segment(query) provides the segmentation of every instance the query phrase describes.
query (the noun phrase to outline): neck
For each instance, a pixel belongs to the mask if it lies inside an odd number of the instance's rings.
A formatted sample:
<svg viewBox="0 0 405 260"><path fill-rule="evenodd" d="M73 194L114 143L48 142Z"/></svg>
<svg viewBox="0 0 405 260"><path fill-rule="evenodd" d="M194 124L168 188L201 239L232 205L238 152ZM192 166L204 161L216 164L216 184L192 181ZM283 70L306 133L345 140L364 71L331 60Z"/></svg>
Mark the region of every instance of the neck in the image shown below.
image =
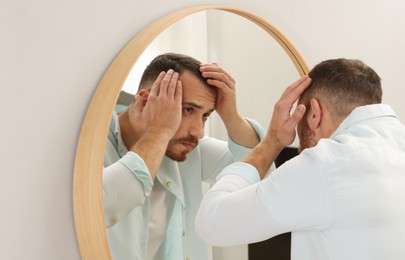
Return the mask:
<svg viewBox="0 0 405 260"><path fill-rule="evenodd" d="M337 117L336 116L331 114L329 110L325 109L324 108L323 115L323 116L321 124L322 124L321 131L321 138L329 138L337 128L340 124L342 121L342 119Z"/></svg>
<svg viewBox="0 0 405 260"><path fill-rule="evenodd" d="M130 119L130 115L128 109L119 114L118 118L121 134L122 139L128 150L130 150L132 146L134 146L137 141L139 140L140 136L140 135L134 126L132 126L132 123Z"/></svg>

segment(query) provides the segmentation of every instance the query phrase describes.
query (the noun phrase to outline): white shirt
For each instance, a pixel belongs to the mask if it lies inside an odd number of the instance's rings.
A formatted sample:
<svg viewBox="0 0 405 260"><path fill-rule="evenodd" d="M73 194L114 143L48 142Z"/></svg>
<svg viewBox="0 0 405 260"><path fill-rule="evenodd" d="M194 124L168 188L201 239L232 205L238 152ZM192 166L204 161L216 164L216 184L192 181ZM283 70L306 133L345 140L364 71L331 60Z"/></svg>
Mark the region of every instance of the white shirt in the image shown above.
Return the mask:
<svg viewBox="0 0 405 260"><path fill-rule="evenodd" d="M235 245L261 241L285 232L292 232L291 258L313 260L337 259L342 260L405 259L405 129L389 106L380 104L356 108L341 124L329 139L321 139L316 146L305 150L298 156L288 161L260 182L257 170L248 163L236 163L224 169L218 181L203 199L196 221L196 233L210 244L221 246Z"/></svg>

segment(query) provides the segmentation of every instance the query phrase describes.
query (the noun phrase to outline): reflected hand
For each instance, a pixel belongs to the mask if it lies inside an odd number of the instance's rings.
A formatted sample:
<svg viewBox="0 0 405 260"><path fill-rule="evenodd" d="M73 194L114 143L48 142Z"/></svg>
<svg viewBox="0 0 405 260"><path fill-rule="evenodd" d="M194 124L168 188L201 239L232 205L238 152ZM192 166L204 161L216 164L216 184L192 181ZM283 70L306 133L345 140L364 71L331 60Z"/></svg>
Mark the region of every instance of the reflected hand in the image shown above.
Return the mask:
<svg viewBox="0 0 405 260"><path fill-rule="evenodd" d="M146 132L165 136L169 140L172 138L178 129L181 121L182 97L182 85L180 80L179 82L179 74L170 69L169 71L160 73L149 92L141 90L136 96L135 105L138 114L141 118L138 122L143 124L144 133Z"/></svg>
<svg viewBox="0 0 405 260"><path fill-rule="evenodd" d="M210 64L202 64L200 67L200 71L202 72L202 76L207 79L207 83L217 88L218 92L216 103L216 110L219 115L225 123L228 121L232 121L239 116L237 111L236 100L235 81L233 77L215 63Z"/></svg>

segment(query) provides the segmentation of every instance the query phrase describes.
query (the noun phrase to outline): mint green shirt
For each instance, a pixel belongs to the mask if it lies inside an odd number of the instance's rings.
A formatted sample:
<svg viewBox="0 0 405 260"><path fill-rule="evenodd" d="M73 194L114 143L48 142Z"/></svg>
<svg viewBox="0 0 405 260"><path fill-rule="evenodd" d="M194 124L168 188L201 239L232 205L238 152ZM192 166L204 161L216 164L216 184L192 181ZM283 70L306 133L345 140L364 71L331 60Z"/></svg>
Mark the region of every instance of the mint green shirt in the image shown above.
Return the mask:
<svg viewBox="0 0 405 260"><path fill-rule="evenodd" d="M156 178L168 192L169 206L167 210L167 224L166 237L160 246L154 259L165 260L181 259L204 260L208 259L207 245L196 236L194 229L194 221L202 196L202 181L213 183L223 168L247 155L250 149L238 145L232 141L226 142L205 136L193 151L189 153L186 161L180 163L164 157ZM150 194L153 187L153 181L143 160L136 154L127 150L121 138L117 114L114 114L109 131L105 156L103 178L103 202L108 239L113 259L120 260L146 259L149 232ZM259 137L264 136L264 131L256 121L249 120Z"/></svg>

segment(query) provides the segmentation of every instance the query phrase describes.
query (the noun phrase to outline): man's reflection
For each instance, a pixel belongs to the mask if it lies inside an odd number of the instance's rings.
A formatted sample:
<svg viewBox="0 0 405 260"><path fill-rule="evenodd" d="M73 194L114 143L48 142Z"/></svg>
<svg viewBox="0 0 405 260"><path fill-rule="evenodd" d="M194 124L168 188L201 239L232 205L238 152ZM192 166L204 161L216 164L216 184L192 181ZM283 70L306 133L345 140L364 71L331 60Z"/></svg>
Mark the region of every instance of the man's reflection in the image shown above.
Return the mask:
<svg viewBox="0 0 405 260"><path fill-rule="evenodd" d="M202 195L202 181L213 183L221 170L232 162L242 159L258 142L263 133L261 126L255 121L241 117L236 106L235 81L229 74L216 64L204 64L189 56L171 53L158 56L147 66L141 80L138 91L131 104L120 113L113 113L108 136L103 175L103 202L108 238L113 259L160 259L208 259L207 247L194 233L194 220ZM225 125L229 136L228 143L204 135L204 125L207 119L214 110L218 113Z"/></svg>

